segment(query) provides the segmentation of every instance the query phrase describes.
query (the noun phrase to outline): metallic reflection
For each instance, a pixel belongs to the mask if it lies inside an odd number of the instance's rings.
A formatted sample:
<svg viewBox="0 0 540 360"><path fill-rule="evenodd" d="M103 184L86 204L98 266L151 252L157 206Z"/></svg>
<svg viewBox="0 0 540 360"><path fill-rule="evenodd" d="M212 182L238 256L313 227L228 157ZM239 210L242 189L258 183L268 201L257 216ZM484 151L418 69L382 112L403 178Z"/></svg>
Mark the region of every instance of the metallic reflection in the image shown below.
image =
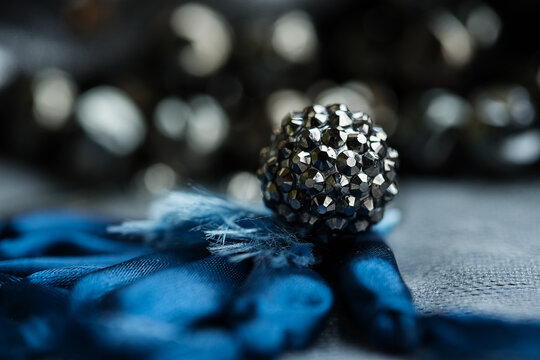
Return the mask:
<svg viewBox="0 0 540 360"><path fill-rule="evenodd" d="M465 26L453 15L447 11L442 11L433 16L429 24L430 28L434 35L440 42L444 59L451 65L459 67L465 65L471 60L473 53L473 45L472 40Z"/></svg>
<svg viewBox="0 0 540 360"><path fill-rule="evenodd" d="M79 99L76 105L76 113L78 122L86 132L90 138L112 153L118 155L126 155L134 151L144 140L146 133L146 128L144 123L142 114L135 104L125 93L118 89L110 86L100 86L92 89L83 94Z"/></svg>
<svg viewBox="0 0 540 360"><path fill-rule="evenodd" d="M181 67L187 72L193 75L200 76L206 76L213 73L223 66L229 57L231 50L232 43L231 34L229 27L226 21L221 15L205 5L194 3L188 3L178 7L171 16L170 21L171 26L176 35L187 40L189 45L181 49L179 55L178 60Z"/></svg>
<svg viewBox="0 0 540 360"><path fill-rule="evenodd" d="M189 105L175 97L167 97L159 102L154 111L154 121L157 129L164 135L173 139L180 139L184 133L189 119L192 115Z"/></svg>
<svg viewBox="0 0 540 360"><path fill-rule="evenodd" d="M301 63L306 62L312 59L316 53L318 40L315 28L310 18L305 12L299 11L292 11L280 17L275 23L272 38L272 44L275 51L284 59L294 63Z"/></svg>
<svg viewBox="0 0 540 360"><path fill-rule="evenodd" d="M59 70L54 69L50 69L39 72L32 81L33 112L37 123L47 129L56 130L62 127L67 121L72 112L73 107L77 90L77 86L68 74Z"/></svg>
<svg viewBox="0 0 540 360"><path fill-rule="evenodd" d="M161 195L167 192L173 188L176 184L177 178L175 171L169 166L165 164L161 163L157 163L152 165L144 171L143 181L146 188L150 193L157 195Z"/></svg>
<svg viewBox="0 0 540 360"><path fill-rule="evenodd" d="M190 117L187 129L187 142L192 150L201 154L207 154L217 149L222 144L226 137L229 129L229 120L225 112L218 102L212 97L205 95L201 95L194 98L189 102L192 110L192 117Z"/></svg>
<svg viewBox="0 0 540 360"><path fill-rule="evenodd" d="M238 172L232 176L228 183L226 192L228 196L239 200L243 200L253 202L260 202L262 198L262 193L260 188L260 184L256 176L249 172Z"/></svg>
<svg viewBox="0 0 540 360"><path fill-rule="evenodd" d="M283 89L275 92L269 96L266 102L266 108L267 114L272 123L272 128L280 127L283 116L293 110L297 110L302 109L310 103L309 99L300 92L295 90L287 89Z"/></svg>

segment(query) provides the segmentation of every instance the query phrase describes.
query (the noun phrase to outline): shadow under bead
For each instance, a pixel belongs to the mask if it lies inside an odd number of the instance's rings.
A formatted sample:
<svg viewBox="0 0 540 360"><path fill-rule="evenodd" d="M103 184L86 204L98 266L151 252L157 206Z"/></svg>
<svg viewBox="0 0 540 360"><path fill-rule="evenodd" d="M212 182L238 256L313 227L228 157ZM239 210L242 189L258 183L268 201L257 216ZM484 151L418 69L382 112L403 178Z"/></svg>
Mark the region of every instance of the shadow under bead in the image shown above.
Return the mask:
<svg viewBox="0 0 540 360"><path fill-rule="evenodd" d="M266 205L277 213L278 217L291 225L302 229L307 233L360 233L366 231L374 224L381 220L387 203L397 195L396 170L398 159L398 152L387 145L387 136L383 129L375 126L370 116L362 112L351 112L345 104L334 104L328 106L316 105L308 106L302 111L291 112L284 119L280 128L274 131L270 146L260 154L261 167L258 171Z"/></svg>

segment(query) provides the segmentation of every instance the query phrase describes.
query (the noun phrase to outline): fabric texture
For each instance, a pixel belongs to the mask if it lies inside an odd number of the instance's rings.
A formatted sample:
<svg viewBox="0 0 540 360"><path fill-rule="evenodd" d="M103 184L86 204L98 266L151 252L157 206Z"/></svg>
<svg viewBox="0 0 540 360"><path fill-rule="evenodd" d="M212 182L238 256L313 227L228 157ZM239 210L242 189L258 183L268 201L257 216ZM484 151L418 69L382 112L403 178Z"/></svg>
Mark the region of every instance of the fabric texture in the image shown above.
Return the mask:
<svg viewBox="0 0 540 360"><path fill-rule="evenodd" d="M521 321L466 314L431 314L418 311L398 269L393 253L383 240L394 222L389 221L360 238L337 239L336 245L324 244L314 249L318 264L312 267L302 267L292 262L277 266L250 258L238 261L207 251L208 243L188 240L184 246L157 249L141 241L136 232L132 232L129 239L106 231L111 221L78 214L62 213L39 213L25 215L4 221L0 227L0 328L5 336L0 338L0 357L8 359L38 357L82 358L207 359L274 358L287 351L306 348L317 336L330 315L340 313L348 338L379 351L429 357L500 358L540 358L540 323L533 321ZM180 230L175 228L170 238L182 243L183 233L192 240L203 227ZM213 220L214 226L220 227L220 217ZM260 219L265 227L270 219Z"/></svg>

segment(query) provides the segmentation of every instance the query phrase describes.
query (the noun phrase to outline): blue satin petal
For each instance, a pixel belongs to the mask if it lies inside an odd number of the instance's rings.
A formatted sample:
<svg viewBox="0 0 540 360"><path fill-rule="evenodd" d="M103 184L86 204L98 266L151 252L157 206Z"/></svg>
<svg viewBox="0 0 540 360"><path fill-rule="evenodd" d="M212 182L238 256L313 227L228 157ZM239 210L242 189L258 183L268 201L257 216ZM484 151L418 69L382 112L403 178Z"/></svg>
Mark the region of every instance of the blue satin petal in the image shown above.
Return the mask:
<svg viewBox="0 0 540 360"><path fill-rule="evenodd" d="M312 338L331 309L333 298L331 291L321 278L312 270L295 268L273 269L260 267L256 269L250 276L235 305L235 315L241 320L237 328L237 333L249 353L260 356L275 355L286 349L296 349L304 347Z"/></svg>
<svg viewBox="0 0 540 360"><path fill-rule="evenodd" d="M445 316L429 316L422 319L422 324L424 328L426 343L432 354L445 354L446 358L487 359L540 359L540 323L536 321L518 321L504 320L472 315L449 315Z"/></svg>
<svg viewBox="0 0 540 360"><path fill-rule="evenodd" d="M109 266L134 258L148 251L143 249L142 251L114 254L83 256L64 256L25 258L20 258L5 260L0 260L0 272L20 276L25 276L40 271L57 268L70 267L83 265L102 266Z"/></svg>
<svg viewBox="0 0 540 360"><path fill-rule="evenodd" d="M45 212L38 212L22 214L11 220L10 226L16 231L22 233L46 231L52 230L57 231L70 231L72 230L96 234L104 234L107 226L113 223L111 219L88 214L74 212L72 211L49 211Z"/></svg>
<svg viewBox="0 0 540 360"><path fill-rule="evenodd" d="M242 350L237 342L230 333L225 331L213 330L205 330L188 333L184 335L180 335L178 339L174 344L166 346L152 354L149 358L153 360L168 360L172 359L193 360L232 360L242 358Z"/></svg>
<svg viewBox="0 0 540 360"><path fill-rule="evenodd" d="M4 239L0 244L0 258L4 258L27 257L52 255L59 252L74 254L99 254L129 252L141 249L141 245L137 245L124 242L114 241L95 235L72 230L43 230L38 232L23 235L16 238L8 239Z"/></svg>
<svg viewBox="0 0 540 360"><path fill-rule="evenodd" d="M137 280L154 273L183 263L194 255L190 254L182 256L172 253L151 253L153 254L143 255L97 271L89 274L83 278L75 285L71 294L71 306L74 311L80 311L87 307L98 305L103 296L117 288L133 283Z"/></svg>
<svg viewBox="0 0 540 360"><path fill-rule="evenodd" d="M159 320L171 321L184 326L204 321L223 314L229 304L236 290L246 275L247 270L245 264L231 263L226 259L218 257L210 257L205 259L168 269L149 276L115 293L113 301L115 308L129 314L142 315Z"/></svg>
<svg viewBox="0 0 540 360"><path fill-rule="evenodd" d="M46 286L66 288L71 288L74 283L84 276L90 273L104 268L104 266L94 265L83 265L79 266L75 266L49 269L33 273L26 278L32 283Z"/></svg>
<svg viewBox="0 0 540 360"><path fill-rule="evenodd" d="M421 335L418 328L416 314L409 291L401 278L391 250L379 239L358 244L357 254L343 268L339 276L340 288L352 313L355 317L357 328L362 335L364 341L381 348L393 351L402 351L412 349L419 345Z"/></svg>
<svg viewBox="0 0 540 360"><path fill-rule="evenodd" d="M479 316L440 315L427 317L415 311L410 294L400 275L393 253L381 239L394 225L400 214L389 210L384 220L352 245L334 253L329 244L320 245L325 260L320 268L326 278L335 280L336 295L314 270L287 266L286 262L278 269L258 264L253 269L251 261L232 263L223 257L212 256L201 246L158 252L141 244L129 243L104 232L110 221L79 214L46 213L25 215L0 224L0 335L0 359L55 358L229 359L275 357L287 350L306 347L315 336L331 309L334 296L342 297L361 341L384 351L418 351L431 357L467 358L540 359L540 324L536 322L514 322ZM181 227L173 230L161 227L156 236L163 231L182 244L183 235L205 239L201 229L185 235ZM291 249L307 259L312 248L299 243ZM265 227L253 217L253 227ZM226 216L233 216L235 207L230 207ZM227 208L226 200L219 201Z"/></svg>

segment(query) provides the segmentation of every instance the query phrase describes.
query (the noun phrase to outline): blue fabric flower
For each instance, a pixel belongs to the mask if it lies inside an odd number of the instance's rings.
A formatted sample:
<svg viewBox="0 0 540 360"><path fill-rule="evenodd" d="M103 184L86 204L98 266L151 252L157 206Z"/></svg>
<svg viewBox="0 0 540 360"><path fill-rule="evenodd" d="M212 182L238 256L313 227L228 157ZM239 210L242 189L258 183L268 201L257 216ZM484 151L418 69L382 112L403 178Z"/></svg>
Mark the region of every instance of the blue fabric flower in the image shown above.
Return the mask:
<svg viewBox="0 0 540 360"><path fill-rule="evenodd" d="M361 238L351 239L340 248L327 245L317 249L275 221L269 212L202 193L177 193L154 206L150 220L119 226L106 219L79 214L51 212L26 214L0 224L0 331L0 359L44 357L75 358L212 359L273 358L288 350L306 348L317 335L337 303L342 304L358 342L383 351L416 352L427 356L521 358L540 358L540 323L518 323L472 316L424 316L415 310L410 294L400 275L393 254L382 239L400 216L390 211L383 222Z"/></svg>

